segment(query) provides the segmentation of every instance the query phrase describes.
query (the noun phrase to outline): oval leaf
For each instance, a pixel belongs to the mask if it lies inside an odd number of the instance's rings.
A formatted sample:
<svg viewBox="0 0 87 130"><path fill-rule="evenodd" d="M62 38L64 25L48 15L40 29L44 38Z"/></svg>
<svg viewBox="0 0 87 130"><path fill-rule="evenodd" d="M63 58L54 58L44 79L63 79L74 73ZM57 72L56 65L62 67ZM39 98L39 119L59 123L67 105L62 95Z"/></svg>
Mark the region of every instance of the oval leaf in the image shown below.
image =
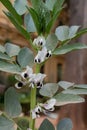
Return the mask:
<svg viewBox="0 0 87 130"><path fill-rule="evenodd" d="M87 84L76 84L72 87L76 88L80 88L85 89L83 88L87 89Z"/></svg>
<svg viewBox="0 0 87 130"><path fill-rule="evenodd" d="M11 43L7 43L6 42L5 47L6 52L10 57L18 55L19 51L20 51L20 47Z"/></svg>
<svg viewBox="0 0 87 130"><path fill-rule="evenodd" d="M36 28L32 18L30 14L29 13L25 15L24 18L24 23L28 32L36 32Z"/></svg>
<svg viewBox="0 0 87 130"><path fill-rule="evenodd" d="M60 120L57 126L57 130L72 130L73 126L72 122L69 118L65 118L61 120Z"/></svg>
<svg viewBox="0 0 87 130"><path fill-rule="evenodd" d="M27 0L15 0L14 5L14 7L19 15L23 15L27 10L26 5L27 7L28 2L27 4Z"/></svg>
<svg viewBox="0 0 87 130"><path fill-rule="evenodd" d="M78 30L80 26L71 26L69 29L69 39L73 38L76 34L76 33Z"/></svg>
<svg viewBox="0 0 87 130"><path fill-rule="evenodd" d="M48 36L46 40L46 46L48 50L53 50L57 47L58 43L58 40L55 34L52 34L48 35Z"/></svg>
<svg viewBox="0 0 87 130"><path fill-rule="evenodd" d="M20 115L22 110L19 100L18 95L16 92L16 90L12 87L10 87L5 93L5 99L4 103L5 111L10 117L14 118Z"/></svg>
<svg viewBox="0 0 87 130"><path fill-rule="evenodd" d="M63 41L74 38L76 34L76 33L78 30L80 26L72 26L69 28L70 27L63 25L65 26L61 26L57 27L55 33L59 41Z"/></svg>
<svg viewBox="0 0 87 130"><path fill-rule="evenodd" d="M74 94L78 95L78 94L82 95L81 94L83 95L87 95L87 89L71 89L73 90L68 89L66 90L61 93L68 94Z"/></svg>
<svg viewBox="0 0 87 130"><path fill-rule="evenodd" d="M64 41L68 39L69 33L69 27L67 26L60 26L57 28L56 29L55 33L59 41Z"/></svg>
<svg viewBox="0 0 87 130"><path fill-rule="evenodd" d="M27 65L32 66L33 66L34 62L34 57L33 53L29 48L25 47L23 48L22 48L17 57L17 62L18 60L19 65L21 65L21 67L26 67Z"/></svg>
<svg viewBox="0 0 87 130"><path fill-rule="evenodd" d="M51 122L47 119L45 119L40 126L39 130L55 130L55 129Z"/></svg>
<svg viewBox="0 0 87 130"><path fill-rule="evenodd" d="M70 82L64 81L60 81L59 80L58 85L64 89L66 89L73 86L75 84Z"/></svg>
<svg viewBox="0 0 87 130"><path fill-rule="evenodd" d="M75 50L86 49L87 47L87 45L80 43L73 43L75 44L70 44L62 46L61 47L54 50L53 54L58 55L66 54L67 53Z"/></svg>
<svg viewBox="0 0 87 130"><path fill-rule="evenodd" d="M56 106L60 106L73 103L80 103L85 101L84 98L81 97L73 94L65 94L62 93L58 94L52 98L55 98L57 102L56 101Z"/></svg>
<svg viewBox="0 0 87 130"><path fill-rule="evenodd" d="M6 72L18 74L21 72L21 68L16 64L14 64L0 60L0 70Z"/></svg>
<svg viewBox="0 0 87 130"><path fill-rule="evenodd" d="M14 121L13 121L9 119L5 116L3 114L1 115L0 116L0 130L15 130L15 125Z"/></svg>
<svg viewBox="0 0 87 130"><path fill-rule="evenodd" d="M51 97L57 92L58 88L58 84L56 83L48 83L46 84L41 88L39 92L42 96Z"/></svg>

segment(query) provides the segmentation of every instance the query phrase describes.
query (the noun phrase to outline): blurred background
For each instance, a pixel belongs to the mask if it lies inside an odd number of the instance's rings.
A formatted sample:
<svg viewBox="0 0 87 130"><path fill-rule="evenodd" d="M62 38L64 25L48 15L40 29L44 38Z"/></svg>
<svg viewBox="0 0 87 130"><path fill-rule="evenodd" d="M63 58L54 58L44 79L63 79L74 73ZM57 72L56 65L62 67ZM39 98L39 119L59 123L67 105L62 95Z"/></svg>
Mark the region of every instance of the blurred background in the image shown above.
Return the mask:
<svg viewBox="0 0 87 130"><path fill-rule="evenodd" d="M46 82L57 82L61 80L64 80L77 83L78 84L87 84L87 50L79 50L81 51L76 51L69 53L69 54L56 57L56 55L54 58L50 58L50 60L46 62L45 66L42 66L41 71L47 74ZM54 31L56 26L61 25L80 25L81 27L82 28L87 27L87 0L66 0L65 2L66 8L64 8L55 24L55 25L52 30L53 31ZM59 113L59 117L60 119L64 117L70 117L72 120L74 124L74 126L73 130L87 130L87 97L85 96L86 101L85 102L85 103L69 105L66 105L60 108ZM3 45L8 42L22 46L26 46L29 47L29 45L27 41L25 39L16 29L7 18L2 11L2 10L6 10L0 2L0 44ZM0 110L3 110L4 94L5 90L10 86L14 86L15 82L16 82L14 76L7 74L9 73L0 72ZM25 101L24 99L27 95L26 91L22 96L21 98L21 102L23 106L25 114L26 112L27 114L27 98ZM85 35L71 42L78 42L87 44L87 36L85 33ZM12 2L15 0L11 0Z"/></svg>

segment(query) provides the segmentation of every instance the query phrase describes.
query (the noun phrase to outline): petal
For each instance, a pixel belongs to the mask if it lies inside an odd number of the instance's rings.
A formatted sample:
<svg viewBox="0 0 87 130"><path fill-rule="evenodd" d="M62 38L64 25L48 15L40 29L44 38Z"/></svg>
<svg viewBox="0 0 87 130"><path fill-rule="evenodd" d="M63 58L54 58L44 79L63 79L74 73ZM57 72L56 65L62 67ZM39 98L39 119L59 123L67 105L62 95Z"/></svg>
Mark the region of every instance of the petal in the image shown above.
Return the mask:
<svg viewBox="0 0 87 130"><path fill-rule="evenodd" d="M54 106L56 103L56 99L51 99L46 102L48 103L43 104L43 107L48 110L54 108Z"/></svg>
<svg viewBox="0 0 87 130"><path fill-rule="evenodd" d="M26 84L23 82L18 82L15 84L15 88L20 89Z"/></svg>
<svg viewBox="0 0 87 130"><path fill-rule="evenodd" d="M54 113L44 110L43 113L47 116L51 118L56 119L58 116L58 114Z"/></svg>

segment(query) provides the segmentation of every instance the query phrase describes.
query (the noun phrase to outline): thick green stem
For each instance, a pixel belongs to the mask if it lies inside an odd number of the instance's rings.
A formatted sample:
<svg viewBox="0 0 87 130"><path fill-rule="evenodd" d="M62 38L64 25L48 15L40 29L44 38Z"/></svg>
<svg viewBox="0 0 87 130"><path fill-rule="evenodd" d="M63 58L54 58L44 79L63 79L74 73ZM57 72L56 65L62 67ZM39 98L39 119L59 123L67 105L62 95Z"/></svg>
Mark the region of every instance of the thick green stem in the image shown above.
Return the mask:
<svg viewBox="0 0 87 130"><path fill-rule="evenodd" d="M32 115L31 111L35 108L36 102L36 91L37 93L36 89L37 91L36 86L33 87L35 88L31 88L31 92L30 101L30 117L29 128L32 128L30 129L35 130L35 119L32 119ZM36 73L39 73L40 71L40 65L36 65Z"/></svg>

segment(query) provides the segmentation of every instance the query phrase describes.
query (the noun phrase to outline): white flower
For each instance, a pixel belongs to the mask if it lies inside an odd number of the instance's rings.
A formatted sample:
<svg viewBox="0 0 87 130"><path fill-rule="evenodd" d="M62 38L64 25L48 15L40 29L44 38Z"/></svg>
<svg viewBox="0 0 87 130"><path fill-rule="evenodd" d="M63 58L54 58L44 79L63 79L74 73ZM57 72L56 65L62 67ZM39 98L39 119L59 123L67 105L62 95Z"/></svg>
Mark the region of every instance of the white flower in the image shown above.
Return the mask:
<svg viewBox="0 0 87 130"><path fill-rule="evenodd" d="M43 86L43 81L46 76L47 75L39 73L37 74L32 74L32 75L29 80L31 88L32 86L33 88L36 84L37 88L39 88Z"/></svg>
<svg viewBox="0 0 87 130"><path fill-rule="evenodd" d="M42 36L38 36L38 37L34 39L33 44L38 47L43 47L46 43L46 41L44 37Z"/></svg>
<svg viewBox="0 0 87 130"><path fill-rule="evenodd" d="M34 109L31 111L32 115L32 119L34 119L40 117L40 115L39 115L42 110L40 106L36 106L35 109Z"/></svg>
<svg viewBox="0 0 87 130"><path fill-rule="evenodd" d="M41 116L40 115L41 112L48 116L52 118L57 118L58 115L55 113L50 112L54 110L54 107L56 103L56 99L51 99L49 100L45 103L40 103L37 107L36 105L35 109L32 110L32 118L34 119Z"/></svg>
<svg viewBox="0 0 87 130"><path fill-rule="evenodd" d="M44 46L41 51L38 51L38 54L36 56L34 60L36 63L42 63L43 62L50 57L51 57L51 50L48 51L46 47Z"/></svg>
<svg viewBox="0 0 87 130"><path fill-rule="evenodd" d="M21 73L22 78L25 79L30 77L33 73L33 71L31 67L27 66L25 71Z"/></svg>
<svg viewBox="0 0 87 130"><path fill-rule="evenodd" d="M56 99L52 99L48 100L45 104L44 102L43 106L46 110L53 111L54 109L54 107L56 103Z"/></svg>

